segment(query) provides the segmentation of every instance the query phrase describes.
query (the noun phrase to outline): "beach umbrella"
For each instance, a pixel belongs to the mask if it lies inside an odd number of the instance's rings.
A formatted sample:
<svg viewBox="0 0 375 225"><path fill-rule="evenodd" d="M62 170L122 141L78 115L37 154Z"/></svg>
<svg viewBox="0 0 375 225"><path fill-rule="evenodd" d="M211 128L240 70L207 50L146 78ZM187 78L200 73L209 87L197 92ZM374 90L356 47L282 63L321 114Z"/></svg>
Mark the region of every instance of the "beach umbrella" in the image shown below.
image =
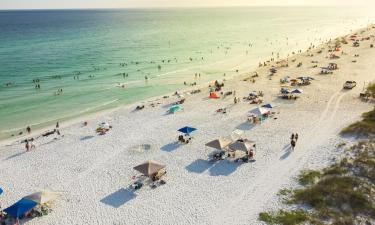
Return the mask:
<svg viewBox="0 0 375 225"><path fill-rule="evenodd" d="M143 163L133 168L134 169L143 174L147 176L150 176L156 173L162 169L166 166L158 162L151 160L148 161Z"/></svg>
<svg viewBox="0 0 375 225"><path fill-rule="evenodd" d="M271 109L275 107L276 106L272 103L268 103L266 104L261 106L262 108L266 108Z"/></svg>
<svg viewBox="0 0 375 225"><path fill-rule="evenodd" d="M178 104L179 105L175 105L171 107L170 107L169 111L172 113L176 113L176 112L181 110L182 108L182 106Z"/></svg>
<svg viewBox="0 0 375 225"><path fill-rule="evenodd" d="M303 93L303 91L299 89L295 89L290 92L293 94L299 94Z"/></svg>
<svg viewBox="0 0 375 225"><path fill-rule="evenodd" d="M251 141L247 140L237 140L237 141L232 143L232 144L229 145L229 149L233 151L244 151L246 152L252 148L255 147L255 143Z"/></svg>
<svg viewBox="0 0 375 225"><path fill-rule="evenodd" d="M3 192L3 190L0 186L0 196Z"/></svg>
<svg viewBox="0 0 375 225"><path fill-rule="evenodd" d="M179 129L178 131L185 134L189 134L194 131L198 129L195 128L186 126L184 127Z"/></svg>
<svg viewBox="0 0 375 225"><path fill-rule="evenodd" d="M58 197L59 194L55 192L47 191L40 191L24 197L24 199L28 199L33 201L39 204L42 204L50 202L54 200Z"/></svg>
<svg viewBox="0 0 375 225"><path fill-rule="evenodd" d="M258 107L250 111L250 113L256 115L256 116L260 116L268 113L269 111L270 110L262 107Z"/></svg>
<svg viewBox="0 0 375 225"><path fill-rule="evenodd" d="M18 218L23 215L27 212L34 208L37 204L36 202L28 199L22 199L20 200L11 206L3 210L7 213L7 214L13 216L14 218Z"/></svg>
<svg viewBox="0 0 375 225"><path fill-rule="evenodd" d="M257 92L255 91L251 92L249 94L250 97L254 97L258 96Z"/></svg>
<svg viewBox="0 0 375 225"><path fill-rule="evenodd" d="M231 140L225 139L227 138L220 137L217 139L212 141L205 144L206 146L220 150L221 150L226 147L231 143Z"/></svg>

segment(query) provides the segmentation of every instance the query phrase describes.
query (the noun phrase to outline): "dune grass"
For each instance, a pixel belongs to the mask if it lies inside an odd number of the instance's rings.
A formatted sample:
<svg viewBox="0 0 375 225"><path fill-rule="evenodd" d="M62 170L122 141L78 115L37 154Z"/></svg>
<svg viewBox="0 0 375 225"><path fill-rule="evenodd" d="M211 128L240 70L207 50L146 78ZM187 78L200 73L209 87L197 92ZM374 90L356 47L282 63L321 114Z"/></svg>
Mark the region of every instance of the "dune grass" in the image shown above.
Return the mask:
<svg viewBox="0 0 375 225"><path fill-rule="evenodd" d="M350 125L342 130L340 134L347 135L353 135L363 137L370 137L375 136L375 106L372 111L365 113L362 116L362 120Z"/></svg>
<svg viewBox="0 0 375 225"><path fill-rule="evenodd" d="M375 195L373 190L375 189L375 140L368 140L357 144L349 149L350 153L348 157L343 158L340 162L334 164L320 171L303 171L298 178L299 183L304 187L292 190L284 189L279 192L284 198L286 204L300 206L308 206L309 210L302 209L294 210L280 210L276 212L266 212L259 214L259 220L263 221L269 224L294 225L299 224L359 224L359 218L372 222L375 222Z"/></svg>

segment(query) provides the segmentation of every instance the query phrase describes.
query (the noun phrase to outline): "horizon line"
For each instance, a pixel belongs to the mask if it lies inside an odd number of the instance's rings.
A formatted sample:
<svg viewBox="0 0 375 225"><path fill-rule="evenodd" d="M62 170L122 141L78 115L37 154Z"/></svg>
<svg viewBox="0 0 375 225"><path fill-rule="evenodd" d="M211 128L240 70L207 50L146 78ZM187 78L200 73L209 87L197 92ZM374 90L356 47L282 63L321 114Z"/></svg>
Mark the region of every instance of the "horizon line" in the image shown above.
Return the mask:
<svg viewBox="0 0 375 225"><path fill-rule="evenodd" d="M265 8L278 7L287 8L310 7L327 8L338 7L352 7L355 5L341 5L333 4L331 5L244 5L222 6L160 6L156 6L148 7L140 6L120 7L116 8L110 7L86 7L64 8L0 8L0 11L23 11L54 10L113 10L136 9L200 9L231 8L245 7L252 8ZM354 7L368 7L365 5L357 5Z"/></svg>

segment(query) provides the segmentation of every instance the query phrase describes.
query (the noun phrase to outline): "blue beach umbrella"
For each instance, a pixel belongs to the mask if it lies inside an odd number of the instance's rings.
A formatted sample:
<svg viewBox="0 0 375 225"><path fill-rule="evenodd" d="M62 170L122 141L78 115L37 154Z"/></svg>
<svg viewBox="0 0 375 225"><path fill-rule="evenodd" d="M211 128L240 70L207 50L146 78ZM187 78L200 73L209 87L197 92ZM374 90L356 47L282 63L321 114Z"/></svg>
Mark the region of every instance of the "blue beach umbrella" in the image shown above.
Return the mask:
<svg viewBox="0 0 375 225"><path fill-rule="evenodd" d="M296 89L291 92L293 94L299 94L303 93L303 91L299 89Z"/></svg>
<svg viewBox="0 0 375 225"><path fill-rule="evenodd" d="M275 107L275 105L271 103L269 103L261 106L264 108L266 108L271 109Z"/></svg>
<svg viewBox="0 0 375 225"><path fill-rule="evenodd" d="M13 216L14 218L18 218L23 215L27 212L34 208L37 204L37 203L31 200L23 198L11 206L3 210L7 213L7 214Z"/></svg>
<svg viewBox="0 0 375 225"><path fill-rule="evenodd" d="M185 134L189 134L194 131L198 129L195 128L186 126L187 127L184 127L178 130L180 132Z"/></svg>
<svg viewBox="0 0 375 225"><path fill-rule="evenodd" d="M1 187L0 188L0 196L3 192L3 191Z"/></svg>

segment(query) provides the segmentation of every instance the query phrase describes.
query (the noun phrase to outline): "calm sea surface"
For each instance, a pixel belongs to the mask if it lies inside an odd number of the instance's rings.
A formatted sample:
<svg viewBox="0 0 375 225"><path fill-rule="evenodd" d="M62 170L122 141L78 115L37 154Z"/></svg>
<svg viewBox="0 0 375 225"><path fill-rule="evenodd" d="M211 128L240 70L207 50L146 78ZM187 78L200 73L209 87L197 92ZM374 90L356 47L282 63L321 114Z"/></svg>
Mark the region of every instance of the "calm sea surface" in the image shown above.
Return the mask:
<svg viewBox="0 0 375 225"><path fill-rule="evenodd" d="M67 119L174 91L183 87L183 82L200 84L215 79L223 78L224 72L227 77L237 75L236 71L247 72L256 67L259 62L279 53L281 58L298 49L305 49L312 43L318 44L330 38L347 33L374 21L370 10L361 8L219 8L217 9L167 9L117 10L63 10L29 11L0 11L0 138L8 137L29 125L37 128ZM195 73L201 74L200 78L195 79ZM144 76L148 77L147 83Z"/></svg>

